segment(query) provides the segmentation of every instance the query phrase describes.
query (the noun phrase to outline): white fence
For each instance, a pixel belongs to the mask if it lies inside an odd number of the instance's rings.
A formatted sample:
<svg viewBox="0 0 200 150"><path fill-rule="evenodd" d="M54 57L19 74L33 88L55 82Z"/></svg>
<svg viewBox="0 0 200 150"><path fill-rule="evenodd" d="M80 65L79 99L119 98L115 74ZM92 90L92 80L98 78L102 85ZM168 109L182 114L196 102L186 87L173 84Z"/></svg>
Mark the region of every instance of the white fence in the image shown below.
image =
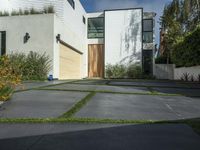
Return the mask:
<svg viewBox="0 0 200 150"><path fill-rule="evenodd" d="M175 65L173 64L155 64L154 69L154 76L158 79L162 79L177 80L181 80L182 77L184 77L184 74L188 74L189 78L193 77L194 80L199 81L198 76L200 76L200 66L188 67L175 68Z"/></svg>
<svg viewBox="0 0 200 150"><path fill-rule="evenodd" d="M154 77L155 75L157 79L167 79L174 80L174 71L175 65L171 64L155 64L154 69Z"/></svg>
<svg viewBox="0 0 200 150"><path fill-rule="evenodd" d="M185 75L183 74L188 74L190 77L190 79L192 75L195 81L196 80L197 82L198 78L199 74L200 76L200 66L195 66L193 67L187 67L175 68L174 71L174 78L175 80L179 80Z"/></svg>

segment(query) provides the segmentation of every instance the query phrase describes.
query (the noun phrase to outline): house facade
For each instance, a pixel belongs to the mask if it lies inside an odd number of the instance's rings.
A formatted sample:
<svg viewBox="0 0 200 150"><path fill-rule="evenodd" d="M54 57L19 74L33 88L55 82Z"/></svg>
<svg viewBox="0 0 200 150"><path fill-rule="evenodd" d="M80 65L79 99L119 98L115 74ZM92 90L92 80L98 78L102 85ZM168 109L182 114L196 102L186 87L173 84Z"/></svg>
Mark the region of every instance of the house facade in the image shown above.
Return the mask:
<svg viewBox="0 0 200 150"><path fill-rule="evenodd" d="M146 74L153 74L154 51L155 39L154 23L155 13L150 12L146 12L141 8L136 8L112 10L105 10L104 12L92 13L87 13L83 7L79 0L6 0L0 0L0 12L2 12L0 18L0 45L1 55L19 52L28 53L31 51L35 51L41 53L46 53L51 58L52 65L49 75L53 75L54 78L63 79L99 78L105 77L105 68L107 64L115 65L116 64L122 64L126 65L132 63L137 63L141 65ZM44 10L53 6L55 13L40 13ZM32 13L28 14L21 14L18 12L24 12L31 9ZM10 15L4 15L7 11Z"/></svg>

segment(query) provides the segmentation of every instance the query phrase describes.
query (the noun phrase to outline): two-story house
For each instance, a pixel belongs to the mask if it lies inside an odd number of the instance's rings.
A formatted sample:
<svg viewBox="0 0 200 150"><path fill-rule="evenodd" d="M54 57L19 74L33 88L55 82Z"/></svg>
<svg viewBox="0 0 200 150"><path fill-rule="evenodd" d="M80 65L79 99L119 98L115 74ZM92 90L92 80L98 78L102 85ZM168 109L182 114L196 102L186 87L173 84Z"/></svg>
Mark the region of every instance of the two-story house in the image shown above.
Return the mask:
<svg viewBox="0 0 200 150"><path fill-rule="evenodd" d="M152 74L153 70L154 40L154 25L155 13L149 12L144 12L143 8L132 8L128 9L106 10L103 12L91 13L87 13L79 0L0 0L0 55L7 54L14 52L18 52L29 53L29 51L34 51L48 54L52 63L52 67L49 73L53 75L54 78L63 79L71 79L92 78L97 77L101 78L105 77L105 68L106 64L111 64L113 65L119 63L125 64L130 63L140 63L145 73ZM47 13L42 10L46 10L51 7L54 8L55 13Z"/></svg>

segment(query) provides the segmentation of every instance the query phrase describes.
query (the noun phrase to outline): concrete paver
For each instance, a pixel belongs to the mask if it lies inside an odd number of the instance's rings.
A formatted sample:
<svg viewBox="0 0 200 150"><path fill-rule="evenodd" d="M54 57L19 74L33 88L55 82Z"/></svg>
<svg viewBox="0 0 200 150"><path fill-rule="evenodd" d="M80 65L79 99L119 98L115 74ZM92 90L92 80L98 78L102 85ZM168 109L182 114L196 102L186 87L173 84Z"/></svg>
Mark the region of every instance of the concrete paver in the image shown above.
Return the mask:
<svg viewBox="0 0 200 150"><path fill-rule="evenodd" d="M152 88L152 90L153 90L160 93L169 94L179 94L191 97L200 97L200 89L195 89L181 88Z"/></svg>
<svg viewBox="0 0 200 150"><path fill-rule="evenodd" d="M140 95L135 95L115 94L111 94L97 93L80 111L75 114L75 117L92 118L106 118L115 119L138 120L173 120L200 117L200 100L186 97L176 96L162 96Z"/></svg>
<svg viewBox="0 0 200 150"><path fill-rule="evenodd" d="M12 98L12 99L1 106L0 111L0 118L52 118L57 117L68 111L70 108L80 100L85 97L88 93L69 92L57 91L42 91L32 90L34 91L30 91L15 93Z"/></svg>

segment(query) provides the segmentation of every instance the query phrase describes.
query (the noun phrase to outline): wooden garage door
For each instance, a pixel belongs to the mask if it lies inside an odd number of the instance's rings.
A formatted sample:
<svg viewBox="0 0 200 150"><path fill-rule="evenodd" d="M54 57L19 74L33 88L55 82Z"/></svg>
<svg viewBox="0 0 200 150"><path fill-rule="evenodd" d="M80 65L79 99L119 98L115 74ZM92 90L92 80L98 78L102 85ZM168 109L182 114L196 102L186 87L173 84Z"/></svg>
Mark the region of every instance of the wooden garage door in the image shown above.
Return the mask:
<svg viewBox="0 0 200 150"><path fill-rule="evenodd" d="M62 44L60 44L60 54L59 58L60 64L59 79L80 79L81 77L81 54L80 54L77 52L73 50L69 47L66 46Z"/></svg>
<svg viewBox="0 0 200 150"><path fill-rule="evenodd" d="M88 52L88 62L89 62L88 64L89 78L104 78L104 45L100 44L92 44L94 45L89 45L88 48L89 49Z"/></svg>

